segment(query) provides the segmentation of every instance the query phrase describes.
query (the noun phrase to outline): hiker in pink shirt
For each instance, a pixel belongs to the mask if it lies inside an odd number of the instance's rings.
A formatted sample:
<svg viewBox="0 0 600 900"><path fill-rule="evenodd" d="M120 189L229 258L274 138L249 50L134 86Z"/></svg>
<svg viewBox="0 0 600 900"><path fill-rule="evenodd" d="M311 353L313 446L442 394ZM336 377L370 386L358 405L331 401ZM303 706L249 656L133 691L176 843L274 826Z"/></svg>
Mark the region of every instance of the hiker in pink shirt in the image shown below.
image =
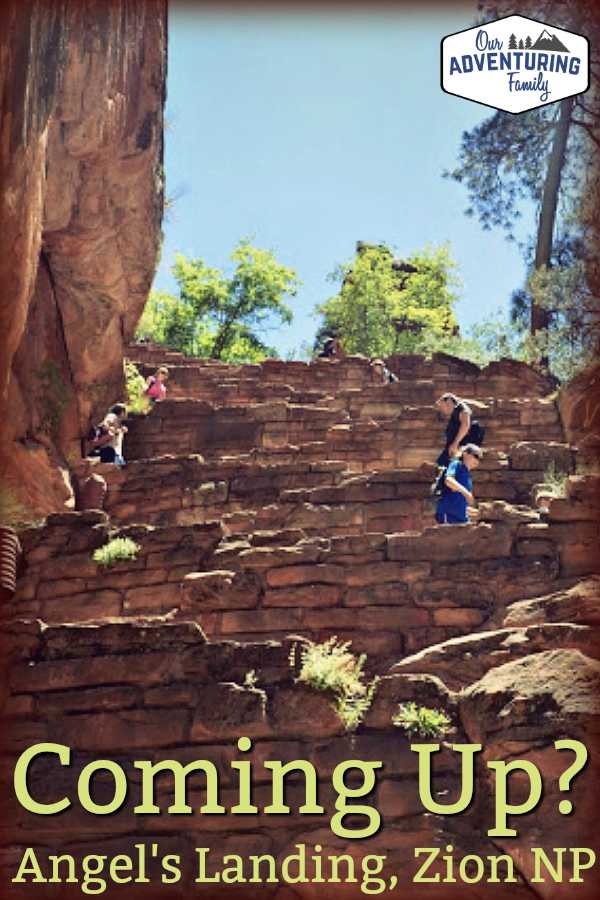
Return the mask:
<svg viewBox="0 0 600 900"><path fill-rule="evenodd" d="M144 394L152 403L159 401L164 400L166 395L166 387L165 382L168 377L168 369L165 367L159 367L154 375L149 377L146 381L146 386Z"/></svg>

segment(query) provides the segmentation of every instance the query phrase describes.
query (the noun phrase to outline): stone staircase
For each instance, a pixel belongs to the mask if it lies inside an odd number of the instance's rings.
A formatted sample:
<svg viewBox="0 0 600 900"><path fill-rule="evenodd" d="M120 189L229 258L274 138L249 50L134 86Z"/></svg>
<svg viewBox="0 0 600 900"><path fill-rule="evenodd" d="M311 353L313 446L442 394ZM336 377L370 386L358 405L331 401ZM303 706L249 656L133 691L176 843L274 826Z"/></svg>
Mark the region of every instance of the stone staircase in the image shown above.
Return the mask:
<svg viewBox="0 0 600 900"><path fill-rule="evenodd" d="M391 357L390 364L399 375L399 382L388 386L374 385L370 379L368 361L358 356L338 361L320 360L310 363L267 361L259 365L232 367L210 361L172 362L166 354L171 373L169 398L128 437L128 452L131 459L150 458L168 454L201 454L207 461L252 454L259 461L344 461L349 472L413 468L436 456L443 428L434 402L447 390L468 397L481 424L492 431L494 448L505 453L516 441L561 441L563 436L556 405L548 396L554 383L520 363L493 364L483 370L438 353L430 362L420 357ZM144 375L152 372L157 361L156 351L139 344L131 350Z"/></svg>
<svg viewBox="0 0 600 900"><path fill-rule="evenodd" d="M299 842L360 854L384 853L391 871L411 883L416 870L412 848L447 841L469 853L493 853L493 844L481 836L491 816L488 771L479 771L480 796L467 816L431 817L419 803L414 753L390 719L399 702L411 700L451 712L454 743L470 742L490 711L468 692L500 668L514 667L514 685L505 702L516 704L528 676L520 667L535 657L569 682L596 674L595 626L598 620L598 476L570 475L565 498L553 500L544 519L533 507L532 493L550 465L574 474L575 449L566 444L550 382L523 364L505 361L481 369L447 356L390 358L400 382L387 387L373 386L363 357L307 363L274 361L239 367L181 357L147 345L131 345L130 357L146 375L161 363L170 367L169 399L131 420L125 447L128 465L121 470L84 459L72 467L76 485L97 472L109 483L105 510L58 513L20 535L28 564L13 602L2 609L10 762L32 742L57 739L79 753L74 772L103 753L119 759L133 781L126 810L100 819L75 809L61 817L60 836L49 817L30 816L13 803L12 835L0 836L0 868L15 863L14 838L81 856L99 837L121 854L146 838L187 859L181 891L191 888L194 847L211 845L225 852L271 853L279 860ZM141 788L132 759L213 760L223 778L223 796L236 795L230 762L243 757L235 743L242 734L256 742L254 759L311 760L318 769L326 815L292 815L202 817L195 778L189 778L194 816L162 815L132 816ZM467 400L486 429L486 455L474 478L480 509L476 523L455 528L435 526L427 497L444 426L436 414L435 399L448 389ZM326 697L294 681L294 649L307 640L320 642L334 635L367 656L367 673L382 676L373 704L356 735L346 736ZM327 780L338 762L350 759L386 759L386 767L371 802L385 817L381 834L351 847L327 829L334 798ZM114 536L131 537L140 547L137 557L103 570L91 554ZM447 747L435 793L447 803L460 792L460 765ZM530 896L530 872L517 842L504 841L519 870L510 892ZM545 688L529 707L530 737L521 741L524 756L549 738L535 717ZM558 734L568 717L571 737L586 730L566 698L555 722ZM544 807L549 848L565 823ZM288 897L284 884L252 886L256 897ZM35 775L39 793L51 795L46 768ZM493 890L483 881L479 897L504 896L509 885ZM485 752L506 753L501 734L496 734ZM270 793L258 769L256 794ZM165 799L174 788L167 778L158 791ZM75 774L60 775L64 795ZM226 887L248 897L248 884ZM302 785L291 775L290 796ZM587 687L571 705L585 704Z"/></svg>
<svg viewBox="0 0 600 900"><path fill-rule="evenodd" d="M369 656L372 666L483 626L498 606L571 584L573 578L591 571L570 561L574 551L555 538L560 519L540 527L538 514L530 508L533 485L541 483L549 464L573 472L575 452L565 444L554 401L536 394L549 384L525 365L511 364L477 376L463 363L463 385L455 371L454 389L463 396L465 385L486 392L505 377L507 388L521 387L519 399L470 400L487 430L489 448L476 479L477 496L484 502L479 524L458 541L456 532L435 527L428 495L444 425L435 411L435 392L447 387L458 362L450 357L428 361L406 356L395 362L401 381L388 387L372 386L366 360L352 357L340 362L288 363L269 361L259 366L228 367L208 360L171 366L171 392L195 383L197 398L169 399L132 419L126 441L128 464L123 470L85 459L73 469L80 485L95 471L108 480L106 516L94 520L82 550L68 538L68 554L61 542L72 523L83 542L82 517L51 516L45 528L23 536L24 543L41 542L29 552L30 567L16 602L48 623L127 615L166 614L195 619L212 640L282 640L290 631L318 641L335 634ZM137 560L108 573L99 571L90 553L115 533L132 537L141 547ZM412 375L425 376L415 380L417 394L429 402L407 406L394 397L412 392ZM318 389L326 377L345 387L327 397ZM498 502L530 506L503 517ZM215 405L221 390L219 376L232 403ZM277 402L263 402L272 387L280 393ZM590 537L581 523L581 547ZM255 389L262 402L250 402Z"/></svg>

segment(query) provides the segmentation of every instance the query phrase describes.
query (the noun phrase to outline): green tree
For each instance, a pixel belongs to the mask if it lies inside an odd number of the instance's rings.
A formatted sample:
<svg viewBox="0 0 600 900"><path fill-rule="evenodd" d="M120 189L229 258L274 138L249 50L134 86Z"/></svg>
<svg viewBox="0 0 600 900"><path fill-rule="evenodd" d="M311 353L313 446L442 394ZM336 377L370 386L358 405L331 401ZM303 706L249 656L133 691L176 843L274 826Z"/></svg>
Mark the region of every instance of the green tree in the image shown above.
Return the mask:
<svg viewBox="0 0 600 900"><path fill-rule="evenodd" d="M293 319L293 312L283 299L295 295L299 281L294 271L278 263L272 251L255 248L248 239L242 239L229 258L236 266L231 277L209 266L201 259L189 260L178 254L172 270L180 288L178 297L163 291L151 293L136 333L191 356L204 357L232 362L255 361L278 354L263 342L262 334L279 323L290 323Z"/></svg>
<svg viewBox="0 0 600 900"><path fill-rule="evenodd" d="M528 277L524 293L528 299L529 304L547 312L549 327L532 334L526 334L523 343L525 358L530 361L548 359L553 373L563 382L572 377L592 360L597 350L598 342L598 298L591 295L587 283L584 264L579 260L570 265L534 268ZM513 305L513 321L516 317L516 312Z"/></svg>
<svg viewBox="0 0 600 900"><path fill-rule="evenodd" d="M338 294L316 308L323 317L323 322L317 335L317 341L325 332L337 329L341 332L343 346L349 353L359 353L368 356L418 351L427 334L442 335L451 334L457 327L452 307L458 297L453 289L461 286L455 273L456 265L451 259L447 245L437 248L430 246L423 248L404 261L395 259L391 249L386 245L359 244L354 259L347 264L339 265L330 276L331 280L342 283Z"/></svg>
<svg viewBox="0 0 600 900"><path fill-rule="evenodd" d="M531 240L523 245L523 250L534 273L557 265L557 257L568 230L573 236L573 227L581 227L580 204L589 190L600 144L597 111L587 95L579 95L516 116L502 112L496 113L462 137L458 167L445 175L467 186L471 203L467 213L477 215L484 228L497 226L505 228L510 238L514 238L515 226L523 211L525 201L533 201L537 210L536 220L531 232ZM540 2L528 0L519 10L521 14L586 34L591 39L598 36L597 20L571 0ZM548 364L548 331L552 324L552 308L527 292L530 331L538 348L540 362ZM480 4L481 23L503 17L515 11L507 2ZM598 94L597 73L594 69L592 91ZM571 299L577 316L578 297L572 294Z"/></svg>
<svg viewBox="0 0 600 900"><path fill-rule="evenodd" d="M474 363L482 367L494 360L499 360L505 357L528 361L526 338L522 331L514 327L509 320L506 313L499 309L470 327L465 333L440 336L427 334L419 350L427 356L435 352L446 353Z"/></svg>

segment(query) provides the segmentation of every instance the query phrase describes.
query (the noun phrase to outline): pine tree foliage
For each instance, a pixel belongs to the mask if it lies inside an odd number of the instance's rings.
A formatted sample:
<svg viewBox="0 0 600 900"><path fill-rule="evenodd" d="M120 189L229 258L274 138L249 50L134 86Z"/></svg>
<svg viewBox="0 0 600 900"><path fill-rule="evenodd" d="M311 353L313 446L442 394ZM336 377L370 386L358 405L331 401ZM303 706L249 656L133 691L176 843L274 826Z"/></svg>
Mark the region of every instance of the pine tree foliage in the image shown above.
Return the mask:
<svg viewBox="0 0 600 900"><path fill-rule="evenodd" d="M470 203L466 214L476 216L484 229L501 227L513 241L518 227L528 227L523 217L532 203L537 212L531 224L529 237L519 244L532 272L525 286L513 294L513 320L530 331L529 351L537 361L568 373L566 357L584 364L598 347L598 320L597 303L600 266L598 260L597 184L600 144L600 117L598 108L600 69L594 51L600 37L599 18L590 5L582 5L572 0L526 0L519 6L519 14L588 36L592 54L590 91L517 115L497 111L462 137L457 167L444 175L466 186ZM507 2L479 4L480 25L514 13L514 6ZM517 39L512 34L507 48L513 49Z"/></svg>

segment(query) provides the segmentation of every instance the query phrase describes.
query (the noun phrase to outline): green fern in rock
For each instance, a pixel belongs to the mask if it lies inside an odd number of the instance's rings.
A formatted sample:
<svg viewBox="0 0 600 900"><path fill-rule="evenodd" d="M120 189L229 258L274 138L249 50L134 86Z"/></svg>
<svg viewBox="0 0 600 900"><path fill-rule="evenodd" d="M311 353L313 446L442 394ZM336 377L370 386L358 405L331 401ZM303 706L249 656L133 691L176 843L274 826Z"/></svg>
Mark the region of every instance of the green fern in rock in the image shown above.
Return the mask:
<svg viewBox="0 0 600 900"><path fill-rule="evenodd" d="M142 547L129 538L123 538L119 537L111 540L105 545L95 550L93 554L94 561L106 568L110 567L119 561L124 560L135 560L139 551Z"/></svg>
<svg viewBox="0 0 600 900"><path fill-rule="evenodd" d="M393 724L404 729L410 739L417 737L429 739L442 737L450 727L452 721L442 710L418 706L413 702L406 704L400 704L398 713L392 720Z"/></svg>

